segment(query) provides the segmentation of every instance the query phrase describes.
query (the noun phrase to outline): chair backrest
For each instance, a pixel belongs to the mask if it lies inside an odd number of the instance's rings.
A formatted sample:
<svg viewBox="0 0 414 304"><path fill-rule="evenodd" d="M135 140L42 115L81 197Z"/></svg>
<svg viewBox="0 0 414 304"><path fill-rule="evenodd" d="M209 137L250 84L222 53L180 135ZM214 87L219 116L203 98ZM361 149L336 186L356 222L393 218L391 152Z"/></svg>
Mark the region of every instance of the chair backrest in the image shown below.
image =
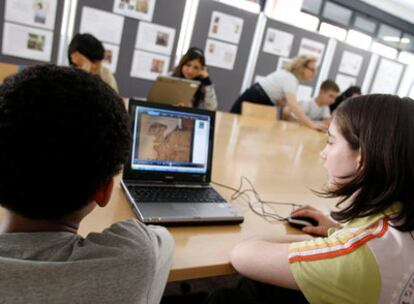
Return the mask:
<svg viewBox="0 0 414 304"><path fill-rule="evenodd" d="M19 70L20 69L19 65L4 63L0 62L0 84L2 84L5 78L12 75L17 73Z"/></svg>
<svg viewBox="0 0 414 304"><path fill-rule="evenodd" d="M258 117L265 119L277 120L277 110L275 106L264 105L250 102L248 101L243 101L242 104L242 115L246 115Z"/></svg>

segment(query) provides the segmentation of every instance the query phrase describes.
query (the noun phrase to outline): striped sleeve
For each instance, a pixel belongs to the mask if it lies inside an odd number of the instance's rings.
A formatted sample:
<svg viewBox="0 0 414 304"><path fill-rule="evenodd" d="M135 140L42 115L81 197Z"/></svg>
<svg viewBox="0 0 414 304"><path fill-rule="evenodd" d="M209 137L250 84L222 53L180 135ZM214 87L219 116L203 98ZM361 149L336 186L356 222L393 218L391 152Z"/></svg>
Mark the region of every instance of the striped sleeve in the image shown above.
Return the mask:
<svg viewBox="0 0 414 304"><path fill-rule="evenodd" d="M318 238L308 241L297 243L292 243L289 247L289 257L290 268L298 285L310 303L375 303L379 296L381 287L381 279L375 257L367 245L370 240L381 237L388 229L387 219L381 219L371 226L363 228L354 227L341 229L326 238Z"/></svg>

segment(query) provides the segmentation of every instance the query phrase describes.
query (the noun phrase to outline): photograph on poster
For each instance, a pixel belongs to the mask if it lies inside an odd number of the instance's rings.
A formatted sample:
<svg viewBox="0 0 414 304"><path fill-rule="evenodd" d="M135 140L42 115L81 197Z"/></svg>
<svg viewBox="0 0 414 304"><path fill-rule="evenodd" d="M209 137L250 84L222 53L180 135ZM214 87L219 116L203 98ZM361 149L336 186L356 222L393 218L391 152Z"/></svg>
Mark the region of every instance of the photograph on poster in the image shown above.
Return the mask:
<svg viewBox="0 0 414 304"><path fill-rule="evenodd" d="M109 69L112 73L116 73L117 66L119 54L119 46L106 43L103 43L105 50L104 56L104 60L102 62L103 65Z"/></svg>
<svg viewBox="0 0 414 304"><path fill-rule="evenodd" d="M103 42L119 45L121 41L124 23L124 17L119 16L111 13L100 10L85 6L82 11L79 33L89 33L91 34Z"/></svg>
<svg viewBox="0 0 414 304"><path fill-rule="evenodd" d="M398 89L404 68L403 64L386 59L385 58L381 58L371 89L371 93L394 94L396 94Z"/></svg>
<svg viewBox="0 0 414 304"><path fill-rule="evenodd" d="M129 17L146 21L152 21L156 0L115 0L113 7L113 12L119 14Z"/></svg>
<svg viewBox="0 0 414 304"><path fill-rule="evenodd" d="M276 71L278 71L282 69L283 69L284 65L290 62L291 59L290 58L280 57L279 58L277 64Z"/></svg>
<svg viewBox="0 0 414 304"><path fill-rule="evenodd" d="M151 23L144 22L140 22L138 25L137 37L136 38L135 48L138 49L169 55L171 54L174 42L176 30L173 28Z"/></svg>
<svg viewBox="0 0 414 304"><path fill-rule="evenodd" d="M42 61L50 61L51 59L52 44L53 38L53 32L6 22L4 24L2 46L2 53L6 55Z"/></svg>
<svg viewBox="0 0 414 304"><path fill-rule="evenodd" d="M305 38L302 38L299 49L298 54L299 55L308 55L313 56L317 58L317 65L319 65L320 64L324 53L325 46L326 45L322 43L317 41Z"/></svg>
<svg viewBox="0 0 414 304"><path fill-rule="evenodd" d="M33 50L41 51L42 52L44 50L46 37L44 35L40 35L31 33L28 34L27 44L27 48Z"/></svg>
<svg viewBox="0 0 414 304"><path fill-rule="evenodd" d="M170 58L167 56L145 52L143 51L135 50L134 52L130 75L132 77L146 79L150 80L154 80L160 75L165 75L168 73L168 69L170 61Z"/></svg>
<svg viewBox="0 0 414 304"><path fill-rule="evenodd" d="M268 28L266 35L265 40L263 47L263 52L279 56L289 57L294 38L293 34L271 28Z"/></svg>
<svg viewBox="0 0 414 304"><path fill-rule="evenodd" d="M338 73L335 79L335 81L339 87L341 92L343 92L351 86L352 86L356 85L357 79L354 77L353 77Z"/></svg>
<svg viewBox="0 0 414 304"><path fill-rule="evenodd" d="M209 66L213 66L225 69L232 70L233 68L237 53L237 46L227 43L217 41L211 39L207 39L206 44L205 50L206 64Z"/></svg>
<svg viewBox="0 0 414 304"><path fill-rule="evenodd" d="M5 20L31 26L52 30L54 30L57 7L57 1L53 0L6 0L5 5Z"/></svg>
<svg viewBox="0 0 414 304"><path fill-rule="evenodd" d="M352 52L346 51L344 51L342 57L339 67L339 72L347 74L353 76L358 76L359 73L362 65L363 60L363 56L360 55Z"/></svg>
<svg viewBox="0 0 414 304"><path fill-rule="evenodd" d="M219 12L213 10L209 29L210 28L208 36L211 38L213 38L233 43L238 44L241 36L244 20L241 18Z"/></svg>

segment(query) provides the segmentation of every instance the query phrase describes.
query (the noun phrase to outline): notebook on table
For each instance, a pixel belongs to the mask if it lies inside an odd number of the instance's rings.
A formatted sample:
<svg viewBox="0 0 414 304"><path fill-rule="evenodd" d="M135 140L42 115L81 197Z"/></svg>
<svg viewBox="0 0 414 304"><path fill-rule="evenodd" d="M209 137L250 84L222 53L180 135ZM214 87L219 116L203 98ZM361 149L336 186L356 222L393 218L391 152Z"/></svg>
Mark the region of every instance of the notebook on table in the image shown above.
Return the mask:
<svg viewBox="0 0 414 304"><path fill-rule="evenodd" d="M195 94L200 85L200 81L190 80L175 77L167 76L158 76L149 93L147 99L148 101L160 103L164 103L189 107L192 107L192 101Z"/></svg>
<svg viewBox="0 0 414 304"><path fill-rule="evenodd" d="M130 159L124 170L123 179L121 184L133 208L140 220L145 223L170 225L191 224L238 223L243 222L243 216L217 192L210 186L213 152L215 112L141 101L136 99L129 99L129 112L131 116L133 140Z"/></svg>

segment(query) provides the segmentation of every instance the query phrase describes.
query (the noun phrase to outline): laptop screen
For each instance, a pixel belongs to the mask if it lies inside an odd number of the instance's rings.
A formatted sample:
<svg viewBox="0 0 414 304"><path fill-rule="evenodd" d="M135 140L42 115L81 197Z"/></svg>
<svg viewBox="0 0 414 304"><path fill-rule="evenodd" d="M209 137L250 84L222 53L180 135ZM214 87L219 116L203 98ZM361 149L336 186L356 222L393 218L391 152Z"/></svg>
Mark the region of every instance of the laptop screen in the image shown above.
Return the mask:
<svg viewBox="0 0 414 304"><path fill-rule="evenodd" d="M133 140L131 160L131 170L144 172L147 171L159 171L166 172L206 174L208 167L209 140L211 127L211 116L185 111L180 111L180 108L174 109L167 109L142 105L138 105L134 108L133 117Z"/></svg>

